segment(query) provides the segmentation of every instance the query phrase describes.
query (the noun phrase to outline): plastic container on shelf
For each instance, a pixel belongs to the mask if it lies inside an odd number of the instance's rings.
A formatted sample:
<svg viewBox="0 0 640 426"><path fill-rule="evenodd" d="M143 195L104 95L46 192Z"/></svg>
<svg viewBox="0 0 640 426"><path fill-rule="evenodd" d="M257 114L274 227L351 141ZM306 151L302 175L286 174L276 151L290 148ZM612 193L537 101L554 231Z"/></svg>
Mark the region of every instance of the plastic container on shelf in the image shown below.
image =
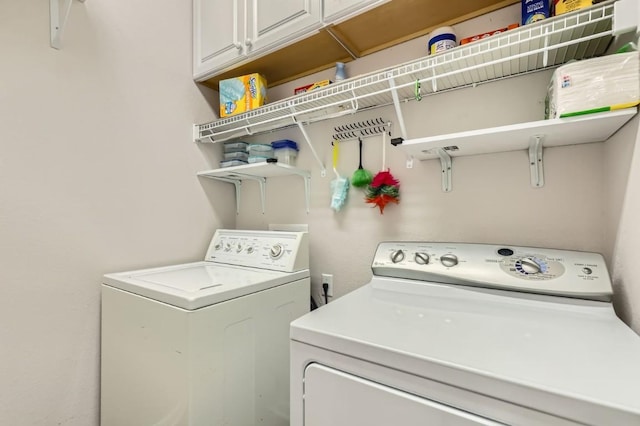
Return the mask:
<svg viewBox="0 0 640 426"><path fill-rule="evenodd" d="M249 144L245 142L233 141L235 142L225 142L224 145L224 153L241 152L247 152L247 147L248 149Z"/></svg>
<svg viewBox="0 0 640 426"><path fill-rule="evenodd" d="M268 158L272 158L273 157L255 156L250 156L248 160L249 163L255 163L266 162Z"/></svg>
<svg viewBox="0 0 640 426"><path fill-rule="evenodd" d="M235 160L248 161L248 157L249 157L248 153L240 151L236 151L238 152L228 152L224 153L224 160L228 161L229 160Z"/></svg>
<svg viewBox="0 0 640 426"><path fill-rule="evenodd" d="M223 168L235 166L239 166L248 164L247 161L237 160L229 160L225 161L221 161L220 163L220 167Z"/></svg>
<svg viewBox="0 0 640 426"><path fill-rule="evenodd" d="M251 144L248 149L249 155L249 162L255 162L266 161L267 158L273 158L274 152L273 147L268 144ZM252 161L252 158L254 158L258 161Z"/></svg>
<svg viewBox="0 0 640 426"><path fill-rule="evenodd" d="M434 54L441 53L445 51L457 47L457 36L453 28L449 26L445 26L436 29L429 34L428 45L428 54L432 55Z"/></svg>
<svg viewBox="0 0 640 426"><path fill-rule="evenodd" d="M272 148L273 147L275 156L279 163L287 164L294 166L296 162L297 156L299 149L297 143L293 141L289 140L279 140L271 143Z"/></svg>

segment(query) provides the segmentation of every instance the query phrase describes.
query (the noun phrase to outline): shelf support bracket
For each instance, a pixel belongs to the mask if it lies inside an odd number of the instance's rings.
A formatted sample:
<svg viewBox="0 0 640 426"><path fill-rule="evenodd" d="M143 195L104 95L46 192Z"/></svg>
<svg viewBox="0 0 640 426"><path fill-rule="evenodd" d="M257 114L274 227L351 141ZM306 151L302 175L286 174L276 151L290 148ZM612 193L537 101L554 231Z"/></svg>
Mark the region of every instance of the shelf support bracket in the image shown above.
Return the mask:
<svg viewBox="0 0 640 426"><path fill-rule="evenodd" d="M400 102L396 87L395 81L391 73L388 74L389 80L389 84L391 88L391 92L395 109L396 114L398 119L399 127L400 125L401 136L404 140L408 139L407 133L403 116L400 104Z"/></svg>
<svg viewBox="0 0 640 426"><path fill-rule="evenodd" d="M321 169L321 177L326 177L326 169L319 157L311 142L311 140L303 125L294 115L292 118L293 122L297 125L304 138L312 153L316 161L319 165ZM295 114L294 108L291 107L293 113Z"/></svg>
<svg viewBox="0 0 640 426"><path fill-rule="evenodd" d="M238 215L240 211L240 207L241 191L242 181L240 180L214 176L205 176L205 177L216 180L220 181L234 184L235 189L236 203L236 215Z"/></svg>
<svg viewBox="0 0 640 426"><path fill-rule="evenodd" d="M440 148L436 148L435 150L440 159L441 164L442 180L442 190L445 192L451 192L452 188L452 161L450 156L444 149Z"/></svg>
<svg viewBox="0 0 640 426"><path fill-rule="evenodd" d="M59 50L62 46L61 40L62 34L70 12L73 0L64 0L63 6L60 4L60 0L50 0L50 46L55 49ZM83 3L86 0L78 0Z"/></svg>
<svg viewBox="0 0 640 426"><path fill-rule="evenodd" d="M310 175L301 175L304 181L305 192L306 210L307 214L311 213L310 212Z"/></svg>
<svg viewBox="0 0 640 426"><path fill-rule="evenodd" d="M265 212L266 190L266 178L261 176L255 176L243 174L243 178L254 180L258 182L260 186L262 215L263 213L263 216Z"/></svg>
<svg viewBox="0 0 640 426"><path fill-rule="evenodd" d="M529 159L531 179L531 185L536 188L540 188L544 186L543 156L543 147L544 135L537 135L531 137L529 148Z"/></svg>

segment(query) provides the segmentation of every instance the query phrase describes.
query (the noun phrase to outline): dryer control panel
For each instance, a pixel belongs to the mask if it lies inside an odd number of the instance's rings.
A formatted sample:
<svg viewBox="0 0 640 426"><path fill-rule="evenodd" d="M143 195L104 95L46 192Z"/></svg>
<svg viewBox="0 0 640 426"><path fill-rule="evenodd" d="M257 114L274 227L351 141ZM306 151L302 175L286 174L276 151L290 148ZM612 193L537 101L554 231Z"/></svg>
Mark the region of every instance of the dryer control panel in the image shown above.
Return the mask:
<svg viewBox="0 0 640 426"><path fill-rule="evenodd" d="M209 246L205 260L219 263L258 268L284 272L294 272L309 268L308 234L304 232L269 231L229 230L217 230Z"/></svg>
<svg viewBox="0 0 640 426"><path fill-rule="evenodd" d="M374 275L451 284L465 285L551 295L607 301L611 300L612 290L611 283L604 259L600 254L584 252L528 247L480 244L425 242L383 242L378 246L372 266Z"/></svg>

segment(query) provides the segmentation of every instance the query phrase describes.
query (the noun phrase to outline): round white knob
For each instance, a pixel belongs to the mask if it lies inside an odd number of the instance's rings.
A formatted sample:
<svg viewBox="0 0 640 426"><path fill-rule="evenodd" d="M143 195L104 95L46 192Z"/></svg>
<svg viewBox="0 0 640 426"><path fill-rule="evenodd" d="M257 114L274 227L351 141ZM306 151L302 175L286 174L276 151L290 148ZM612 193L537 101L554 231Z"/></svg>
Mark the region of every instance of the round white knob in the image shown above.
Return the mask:
<svg viewBox="0 0 640 426"><path fill-rule="evenodd" d="M425 265L429 263L429 255L426 253L422 252L419 252L415 253L414 259L416 263L421 265Z"/></svg>
<svg viewBox="0 0 640 426"><path fill-rule="evenodd" d="M392 252L390 257L392 262L394 263L398 263L404 260L405 256L404 252L401 250L394 250L396 251Z"/></svg>
<svg viewBox="0 0 640 426"><path fill-rule="evenodd" d="M534 259L530 258L523 258L519 260L519 261L522 271L528 274L536 274L541 272L541 267Z"/></svg>
<svg viewBox="0 0 640 426"><path fill-rule="evenodd" d="M246 250L249 254L253 253L254 249L252 246L249 246Z"/></svg>
<svg viewBox="0 0 640 426"><path fill-rule="evenodd" d="M214 248L217 252L218 251L223 248L221 247L223 246L222 243L218 243L216 244L215 244Z"/></svg>
<svg viewBox="0 0 640 426"><path fill-rule="evenodd" d="M441 256L440 257L440 261L443 266L448 267L452 267L457 265L458 263L458 259L456 255L452 254L446 254Z"/></svg>
<svg viewBox="0 0 640 426"><path fill-rule="evenodd" d="M236 252L238 252L238 253L242 251L243 248L241 244L238 244L236 248Z"/></svg>
<svg viewBox="0 0 640 426"><path fill-rule="evenodd" d="M276 259L283 255L283 248L281 244L276 244L272 246L269 253L271 258Z"/></svg>
<svg viewBox="0 0 640 426"><path fill-rule="evenodd" d="M235 45L234 46L238 49L237 50L241 51L243 49L243 45L241 43L237 42L233 44Z"/></svg>
<svg viewBox="0 0 640 426"><path fill-rule="evenodd" d="M231 244L229 243L227 243L225 247L225 251L227 251L227 252L231 250Z"/></svg>

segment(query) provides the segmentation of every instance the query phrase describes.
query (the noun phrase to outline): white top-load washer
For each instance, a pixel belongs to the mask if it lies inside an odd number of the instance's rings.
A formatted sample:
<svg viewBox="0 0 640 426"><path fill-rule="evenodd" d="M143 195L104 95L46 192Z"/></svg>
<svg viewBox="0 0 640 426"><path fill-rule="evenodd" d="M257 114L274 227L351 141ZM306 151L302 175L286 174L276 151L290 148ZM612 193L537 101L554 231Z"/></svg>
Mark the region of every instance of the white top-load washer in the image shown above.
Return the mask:
<svg viewBox="0 0 640 426"><path fill-rule="evenodd" d="M284 426L289 424L289 322L309 311L310 291L307 232L217 230L211 242L204 261L143 270L104 275L102 292L101 426L252 425Z"/></svg>
<svg viewBox="0 0 640 426"><path fill-rule="evenodd" d="M640 425L640 337L617 318L610 302L612 288L604 260L599 254L535 248L458 243L388 242L379 244L372 265L374 276L370 283L291 323L291 426L482 425Z"/></svg>

